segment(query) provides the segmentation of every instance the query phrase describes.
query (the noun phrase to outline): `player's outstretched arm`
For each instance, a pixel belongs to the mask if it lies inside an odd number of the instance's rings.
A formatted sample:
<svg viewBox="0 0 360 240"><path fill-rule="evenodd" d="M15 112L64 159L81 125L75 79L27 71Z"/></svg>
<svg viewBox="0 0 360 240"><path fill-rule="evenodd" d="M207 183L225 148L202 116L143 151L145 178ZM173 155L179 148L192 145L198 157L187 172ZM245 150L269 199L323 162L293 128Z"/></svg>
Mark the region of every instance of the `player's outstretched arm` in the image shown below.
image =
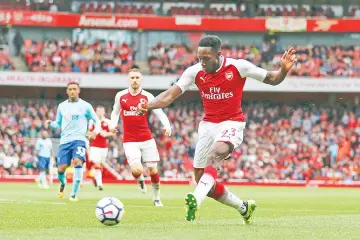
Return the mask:
<svg viewBox="0 0 360 240"><path fill-rule="evenodd" d="M140 116L149 110L154 109L164 108L168 106L179 97L182 93L182 89L177 85L173 85L172 87L158 95L158 96L148 103L139 103L138 107L137 108L137 112Z"/></svg>
<svg viewBox="0 0 360 240"><path fill-rule="evenodd" d="M120 93L117 93L115 97L113 108L112 113L111 111L110 128L111 132L117 131L116 130L118 123L120 115L121 110L120 101Z"/></svg>
<svg viewBox="0 0 360 240"><path fill-rule="evenodd" d="M172 87L158 95L158 96L148 103L148 110L155 109L164 108L168 106L178 98L182 93L182 89L177 85L173 85Z"/></svg>
<svg viewBox="0 0 360 240"><path fill-rule="evenodd" d="M263 83L271 85L277 85L281 83L285 78L288 72L292 67L297 60L296 57L296 53L295 49L292 47L284 53L280 61L281 68L277 71L268 71Z"/></svg>
<svg viewBox="0 0 360 240"><path fill-rule="evenodd" d="M146 104L140 103L137 108L137 113L140 115L144 114L147 111L153 109L165 108L178 98L182 93L189 89L191 85L195 82L195 76L197 72L197 67L195 64L194 66L187 68L183 73L179 80L172 86L167 90L158 95L155 99Z"/></svg>

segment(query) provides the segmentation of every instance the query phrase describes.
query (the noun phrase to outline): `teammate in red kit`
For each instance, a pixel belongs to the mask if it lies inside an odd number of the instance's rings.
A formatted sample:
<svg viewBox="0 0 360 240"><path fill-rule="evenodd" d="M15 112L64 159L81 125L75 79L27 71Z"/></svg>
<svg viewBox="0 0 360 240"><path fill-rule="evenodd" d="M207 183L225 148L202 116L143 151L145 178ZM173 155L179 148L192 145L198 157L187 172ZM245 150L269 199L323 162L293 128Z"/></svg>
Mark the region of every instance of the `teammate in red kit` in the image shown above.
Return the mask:
<svg viewBox="0 0 360 240"><path fill-rule="evenodd" d="M99 186L99 190L103 190L102 175L101 168L102 163L106 160L108 151L108 138L114 136L114 133L111 132L109 127L110 123L109 119L105 118L105 108L102 106L97 106L96 113L99 118L101 122L101 131L91 143L90 141L89 160L94 164L95 172L94 176L95 180L95 186ZM92 121L90 121L89 131L93 131L95 127Z"/></svg>
<svg viewBox="0 0 360 240"><path fill-rule="evenodd" d="M201 95L205 116L198 129L199 137L196 147L194 159L195 177L197 184L195 191L186 195L185 201L187 208L185 220L190 221L195 220L197 210L204 199L208 196L239 211L243 218L245 224L251 224L253 213L256 207L255 200L243 201L228 190L222 183L216 182L217 176L217 169L223 160L229 157L233 150L243 142L243 131L245 127L245 119L242 109L242 93L247 78L251 78L270 85L278 85L283 81L296 60L295 49L291 48L285 52L280 61L281 68L277 71L268 71L258 67L247 61L242 59L237 60L224 57L221 53L221 40L216 36L209 35L201 38L197 52L198 63L186 69L177 83L147 104L138 104L137 111L139 115L143 114L152 109L164 108L170 104L192 85L196 84Z"/></svg>
<svg viewBox="0 0 360 240"><path fill-rule="evenodd" d="M112 132L117 125L121 113L123 123L124 133L123 145L129 166L134 177L138 181L140 188L143 193L146 193L146 186L144 181L142 160L147 166L149 174L151 178L153 193L153 202L155 206L163 206L160 200L160 184L159 175L157 167L157 163L160 159L155 140L153 138L148 125L147 114L141 116L137 115L136 110L138 104L151 101L155 98L151 93L144 91L141 87L142 74L138 68L132 68L129 72L129 88L117 93L111 116L111 120ZM153 111L157 117L161 122L164 127L166 135L171 136L171 128L169 120L161 108Z"/></svg>

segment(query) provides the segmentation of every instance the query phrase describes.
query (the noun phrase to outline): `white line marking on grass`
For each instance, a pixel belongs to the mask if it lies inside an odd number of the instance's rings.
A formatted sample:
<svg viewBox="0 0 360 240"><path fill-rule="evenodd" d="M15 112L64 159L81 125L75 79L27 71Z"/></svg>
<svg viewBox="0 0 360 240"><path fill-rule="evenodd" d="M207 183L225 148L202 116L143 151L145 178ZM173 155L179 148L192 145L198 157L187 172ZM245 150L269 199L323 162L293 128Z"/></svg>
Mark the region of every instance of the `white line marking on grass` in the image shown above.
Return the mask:
<svg viewBox="0 0 360 240"><path fill-rule="evenodd" d="M349 210L333 210L311 209L281 209L263 208L258 208L258 210L263 211L261 210L268 211L280 211L301 212L317 212L340 213L358 213L358 211L356 210L353 211Z"/></svg>
<svg viewBox="0 0 360 240"><path fill-rule="evenodd" d="M37 204L41 204L58 205L63 205L68 203L58 202L49 202L41 201L25 200L16 200L6 199L0 198L0 204L7 204L22 203Z"/></svg>

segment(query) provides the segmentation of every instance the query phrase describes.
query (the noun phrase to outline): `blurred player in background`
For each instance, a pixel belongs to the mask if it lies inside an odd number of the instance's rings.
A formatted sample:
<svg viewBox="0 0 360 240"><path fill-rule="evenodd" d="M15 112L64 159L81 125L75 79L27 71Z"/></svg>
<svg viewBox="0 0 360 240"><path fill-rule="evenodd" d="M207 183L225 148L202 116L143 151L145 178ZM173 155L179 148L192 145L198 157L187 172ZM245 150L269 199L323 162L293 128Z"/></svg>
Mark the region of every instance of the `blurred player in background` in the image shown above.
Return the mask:
<svg viewBox="0 0 360 240"><path fill-rule="evenodd" d="M95 182L95 186L99 186L99 190L103 190L102 175L101 169L102 165L102 162L106 160L108 151L108 138L114 136L114 133L110 132L110 120L105 117L105 108L102 106L97 106L96 113L101 123L101 130L94 140L90 142L89 160L94 164L93 166L95 169L95 177L94 175ZM89 130L92 132L95 128L93 121L90 121Z"/></svg>
<svg viewBox="0 0 360 240"><path fill-rule="evenodd" d="M216 36L209 35L201 38L197 52L198 63L186 69L177 83L147 104L139 103L137 111L140 115L151 109L164 108L170 104L184 92L195 82L200 92L205 112L205 116L198 129L199 137L196 147L194 159L195 177L197 184L194 193L188 193L185 199L187 210L185 218L189 222L195 220L197 210L204 199L208 196L239 211L243 218L245 224L251 224L253 213L256 207L255 200L243 201L232 193L220 182L216 182L217 176L217 171L223 160L228 158L234 149L242 143L245 124L245 119L242 109L242 98L243 88L248 77L270 85L278 85L284 80L288 72L296 61L295 49L291 48L284 53L280 61L281 68L277 71L269 71L259 68L246 60L226 58L221 54L221 40Z"/></svg>
<svg viewBox="0 0 360 240"><path fill-rule="evenodd" d="M40 137L37 141L35 146L36 154L38 157L38 166L40 170L40 172L39 176L36 180L41 188L49 188L48 184L47 183L46 175L49 168L50 161L52 150L52 143L50 139L49 140L47 131L41 131L40 133Z"/></svg>
<svg viewBox="0 0 360 240"><path fill-rule="evenodd" d="M80 88L77 83L69 83L67 86L67 94L69 99L59 104L55 121L46 120L45 125L47 127L49 126L53 129L61 128L60 144L57 158L58 178L61 184L60 188L59 197L64 198L65 178L65 171L67 167L71 165L72 159L74 163L73 188L70 199L72 201L77 201L76 195L82 180L83 170L83 163L85 162L86 146L86 138L93 140L100 131L101 127L99 120L91 105L85 101L79 98ZM95 123L95 127L94 132L87 134L88 130L88 122L91 118Z"/></svg>
<svg viewBox="0 0 360 240"><path fill-rule="evenodd" d="M116 94L115 101L111 115L111 120L112 132L117 126L120 114L123 120L124 134L123 145L129 166L134 177L138 182L143 193L146 193L146 186L144 180L141 158L147 166L149 175L151 179L153 192L153 202L155 206L163 206L160 200L160 181L157 164L160 160L158 150L154 139L151 134L147 119L147 114L140 116L137 115L136 110L137 105L141 102L145 103L154 99L154 96L141 88L142 75L140 71L137 67L133 67L129 72L128 76L129 82L129 88L125 90L121 91ZM164 112L160 109L153 111L162 124L165 130L165 135L170 136L171 134L171 127L168 119Z"/></svg>

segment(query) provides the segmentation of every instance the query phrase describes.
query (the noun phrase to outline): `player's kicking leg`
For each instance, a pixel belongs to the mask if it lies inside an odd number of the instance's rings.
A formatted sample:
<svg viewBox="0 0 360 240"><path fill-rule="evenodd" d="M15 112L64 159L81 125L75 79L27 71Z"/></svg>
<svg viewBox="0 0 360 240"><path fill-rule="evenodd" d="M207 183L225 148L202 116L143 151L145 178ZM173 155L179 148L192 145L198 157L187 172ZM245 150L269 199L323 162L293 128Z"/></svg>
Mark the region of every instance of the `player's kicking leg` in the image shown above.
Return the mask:
<svg viewBox="0 0 360 240"><path fill-rule="evenodd" d="M201 174L202 169L198 169L194 170L198 173L195 174L198 183L194 192L195 193L188 193L185 199L187 207L186 220L191 221L195 220L196 212L207 195L224 204L232 207L239 211L239 212L243 217L245 224L252 224L252 215L255 210L256 206L256 202L252 200L246 201L241 200L235 195L228 190L222 183L216 182L217 176L217 168L220 164L222 160L226 158L231 153L233 148L232 144L223 142L215 142L211 148L208 154L206 164L207 162L207 166L203 169L203 174Z"/></svg>
<svg viewBox="0 0 360 240"><path fill-rule="evenodd" d="M162 207L164 206L161 201L160 198L160 179L157 166L157 162L150 162L152 163L147 163L148 171L149 174L151 178L152 187L153 199L154 206L158 207Z"/></svg>

